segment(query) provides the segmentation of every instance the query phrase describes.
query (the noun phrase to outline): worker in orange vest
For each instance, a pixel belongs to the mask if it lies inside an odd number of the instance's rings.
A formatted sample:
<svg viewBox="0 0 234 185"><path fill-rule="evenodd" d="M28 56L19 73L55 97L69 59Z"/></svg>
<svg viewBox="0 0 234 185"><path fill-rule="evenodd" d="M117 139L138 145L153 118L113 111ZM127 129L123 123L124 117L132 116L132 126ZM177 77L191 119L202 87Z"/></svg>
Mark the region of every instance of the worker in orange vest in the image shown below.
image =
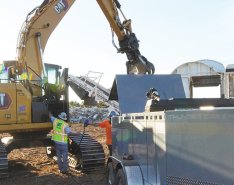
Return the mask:
<svg viewBox="0 0 234 185"><path fill-rule="evenodd" d="M111 119L113 116L117 116L118 115L115 111L111 111L108 116L108 119L105 120L97 124L102 128L105 128L106 130L106 143L108 147L109 153L109 155L112 155L112 130Z"/></svg>

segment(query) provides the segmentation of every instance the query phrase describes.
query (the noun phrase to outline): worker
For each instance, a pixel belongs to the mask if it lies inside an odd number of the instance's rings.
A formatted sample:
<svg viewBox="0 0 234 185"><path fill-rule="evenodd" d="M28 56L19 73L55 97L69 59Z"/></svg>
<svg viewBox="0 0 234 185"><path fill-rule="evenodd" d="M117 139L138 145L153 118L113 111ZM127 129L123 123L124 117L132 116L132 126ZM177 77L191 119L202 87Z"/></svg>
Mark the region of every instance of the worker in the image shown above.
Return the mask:
<svg viewBox="0 0 234 185"><path fill-rule="evenodd" d="M58 115L59 119L54 117L50 112L49 115L49 116L53 125L53 130L51 131L52 137L52 139L55 143L55 145L57 160L59 171L60 173L67 174L68 172L68 136L71 132L69 125L66 122L67 118L67 114L64 112L62 112Z"/></svg>
<svg viewBox="0 0 234 185"><path fill-rule="evenodd" d="M112 130L111 119L112 117L117 115L118 114L114 111L111 111L108 115L108 119L105 120L97 124L102 128L105 128L106 130L106 145L108 146L109 154L110 155L112 155Z"/></svg>
<svg viewBox="0 0 234 185"><path fill-rule="evenodd" d="M150 89L146 94L147 99L152 100L154 100L158 102L160 101L160 96L158 92L155 88L150 88Z"/></svg>

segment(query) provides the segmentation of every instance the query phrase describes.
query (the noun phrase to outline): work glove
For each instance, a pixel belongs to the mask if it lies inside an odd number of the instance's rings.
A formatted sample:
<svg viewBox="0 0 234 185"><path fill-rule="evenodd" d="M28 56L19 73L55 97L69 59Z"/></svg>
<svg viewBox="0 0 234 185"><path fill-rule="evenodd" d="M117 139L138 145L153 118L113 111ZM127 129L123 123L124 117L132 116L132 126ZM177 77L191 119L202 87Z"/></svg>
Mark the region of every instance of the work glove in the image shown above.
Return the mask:
<svg viewBox="0 0 234 185"><path fill-rule="evenodd" d="M84 122L84 127L86 127L93 122L89 119L85 119Z"/></svg>

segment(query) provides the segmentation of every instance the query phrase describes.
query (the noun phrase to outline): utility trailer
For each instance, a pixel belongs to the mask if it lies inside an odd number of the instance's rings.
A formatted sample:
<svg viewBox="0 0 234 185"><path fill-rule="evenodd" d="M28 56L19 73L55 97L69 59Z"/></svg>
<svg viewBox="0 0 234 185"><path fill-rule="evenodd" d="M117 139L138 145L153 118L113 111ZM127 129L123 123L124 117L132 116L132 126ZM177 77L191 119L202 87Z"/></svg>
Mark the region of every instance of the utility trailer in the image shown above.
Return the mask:
<svg viewBox="0 0 234 185"><path fill-rule="evenodd" d="M120 116L112 118L113 155L109 157L107 165L107 184L146 185L234 185L234 103L234 99L214 98L192 99L180 98L176 95L172 98L165 96L165 92L160 84L161 78L157 74L153 83L146 79L152 77L143 77L151 85L158 87L163 97L159 102L155 100L149 100L141 113L125 113ZM121 89L122 83L118 84L121 80L117 77L115 85L117 89ZM140 86L140 91L144 91L146 87L144 82L144 86ZM166 85L176 88L170 81ZM121 93L117 94L119 99L123 99ZM162 78L168 78L167 75Z"/></svg>

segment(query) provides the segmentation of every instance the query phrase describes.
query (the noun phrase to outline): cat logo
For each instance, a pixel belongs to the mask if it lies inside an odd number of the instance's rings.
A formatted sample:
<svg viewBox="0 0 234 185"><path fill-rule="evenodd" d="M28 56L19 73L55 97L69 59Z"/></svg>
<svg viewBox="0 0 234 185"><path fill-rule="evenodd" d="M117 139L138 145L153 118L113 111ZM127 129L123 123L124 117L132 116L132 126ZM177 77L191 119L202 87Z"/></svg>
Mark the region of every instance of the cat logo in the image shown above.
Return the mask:
<svg viewBox="0 0 234 185"><path fill-rule="evenodd" d="M0 110L3 109L8 109L11 103L11 99L9 95L6 93L0 93Z"/></svg>
<svg viewBox="0 0 234 185"><path fill-rule="evenodd" d="M61 0L55 5L54 9L59 15L62 11L66 11L68 7L68 4L66 0Z"/></svg>

